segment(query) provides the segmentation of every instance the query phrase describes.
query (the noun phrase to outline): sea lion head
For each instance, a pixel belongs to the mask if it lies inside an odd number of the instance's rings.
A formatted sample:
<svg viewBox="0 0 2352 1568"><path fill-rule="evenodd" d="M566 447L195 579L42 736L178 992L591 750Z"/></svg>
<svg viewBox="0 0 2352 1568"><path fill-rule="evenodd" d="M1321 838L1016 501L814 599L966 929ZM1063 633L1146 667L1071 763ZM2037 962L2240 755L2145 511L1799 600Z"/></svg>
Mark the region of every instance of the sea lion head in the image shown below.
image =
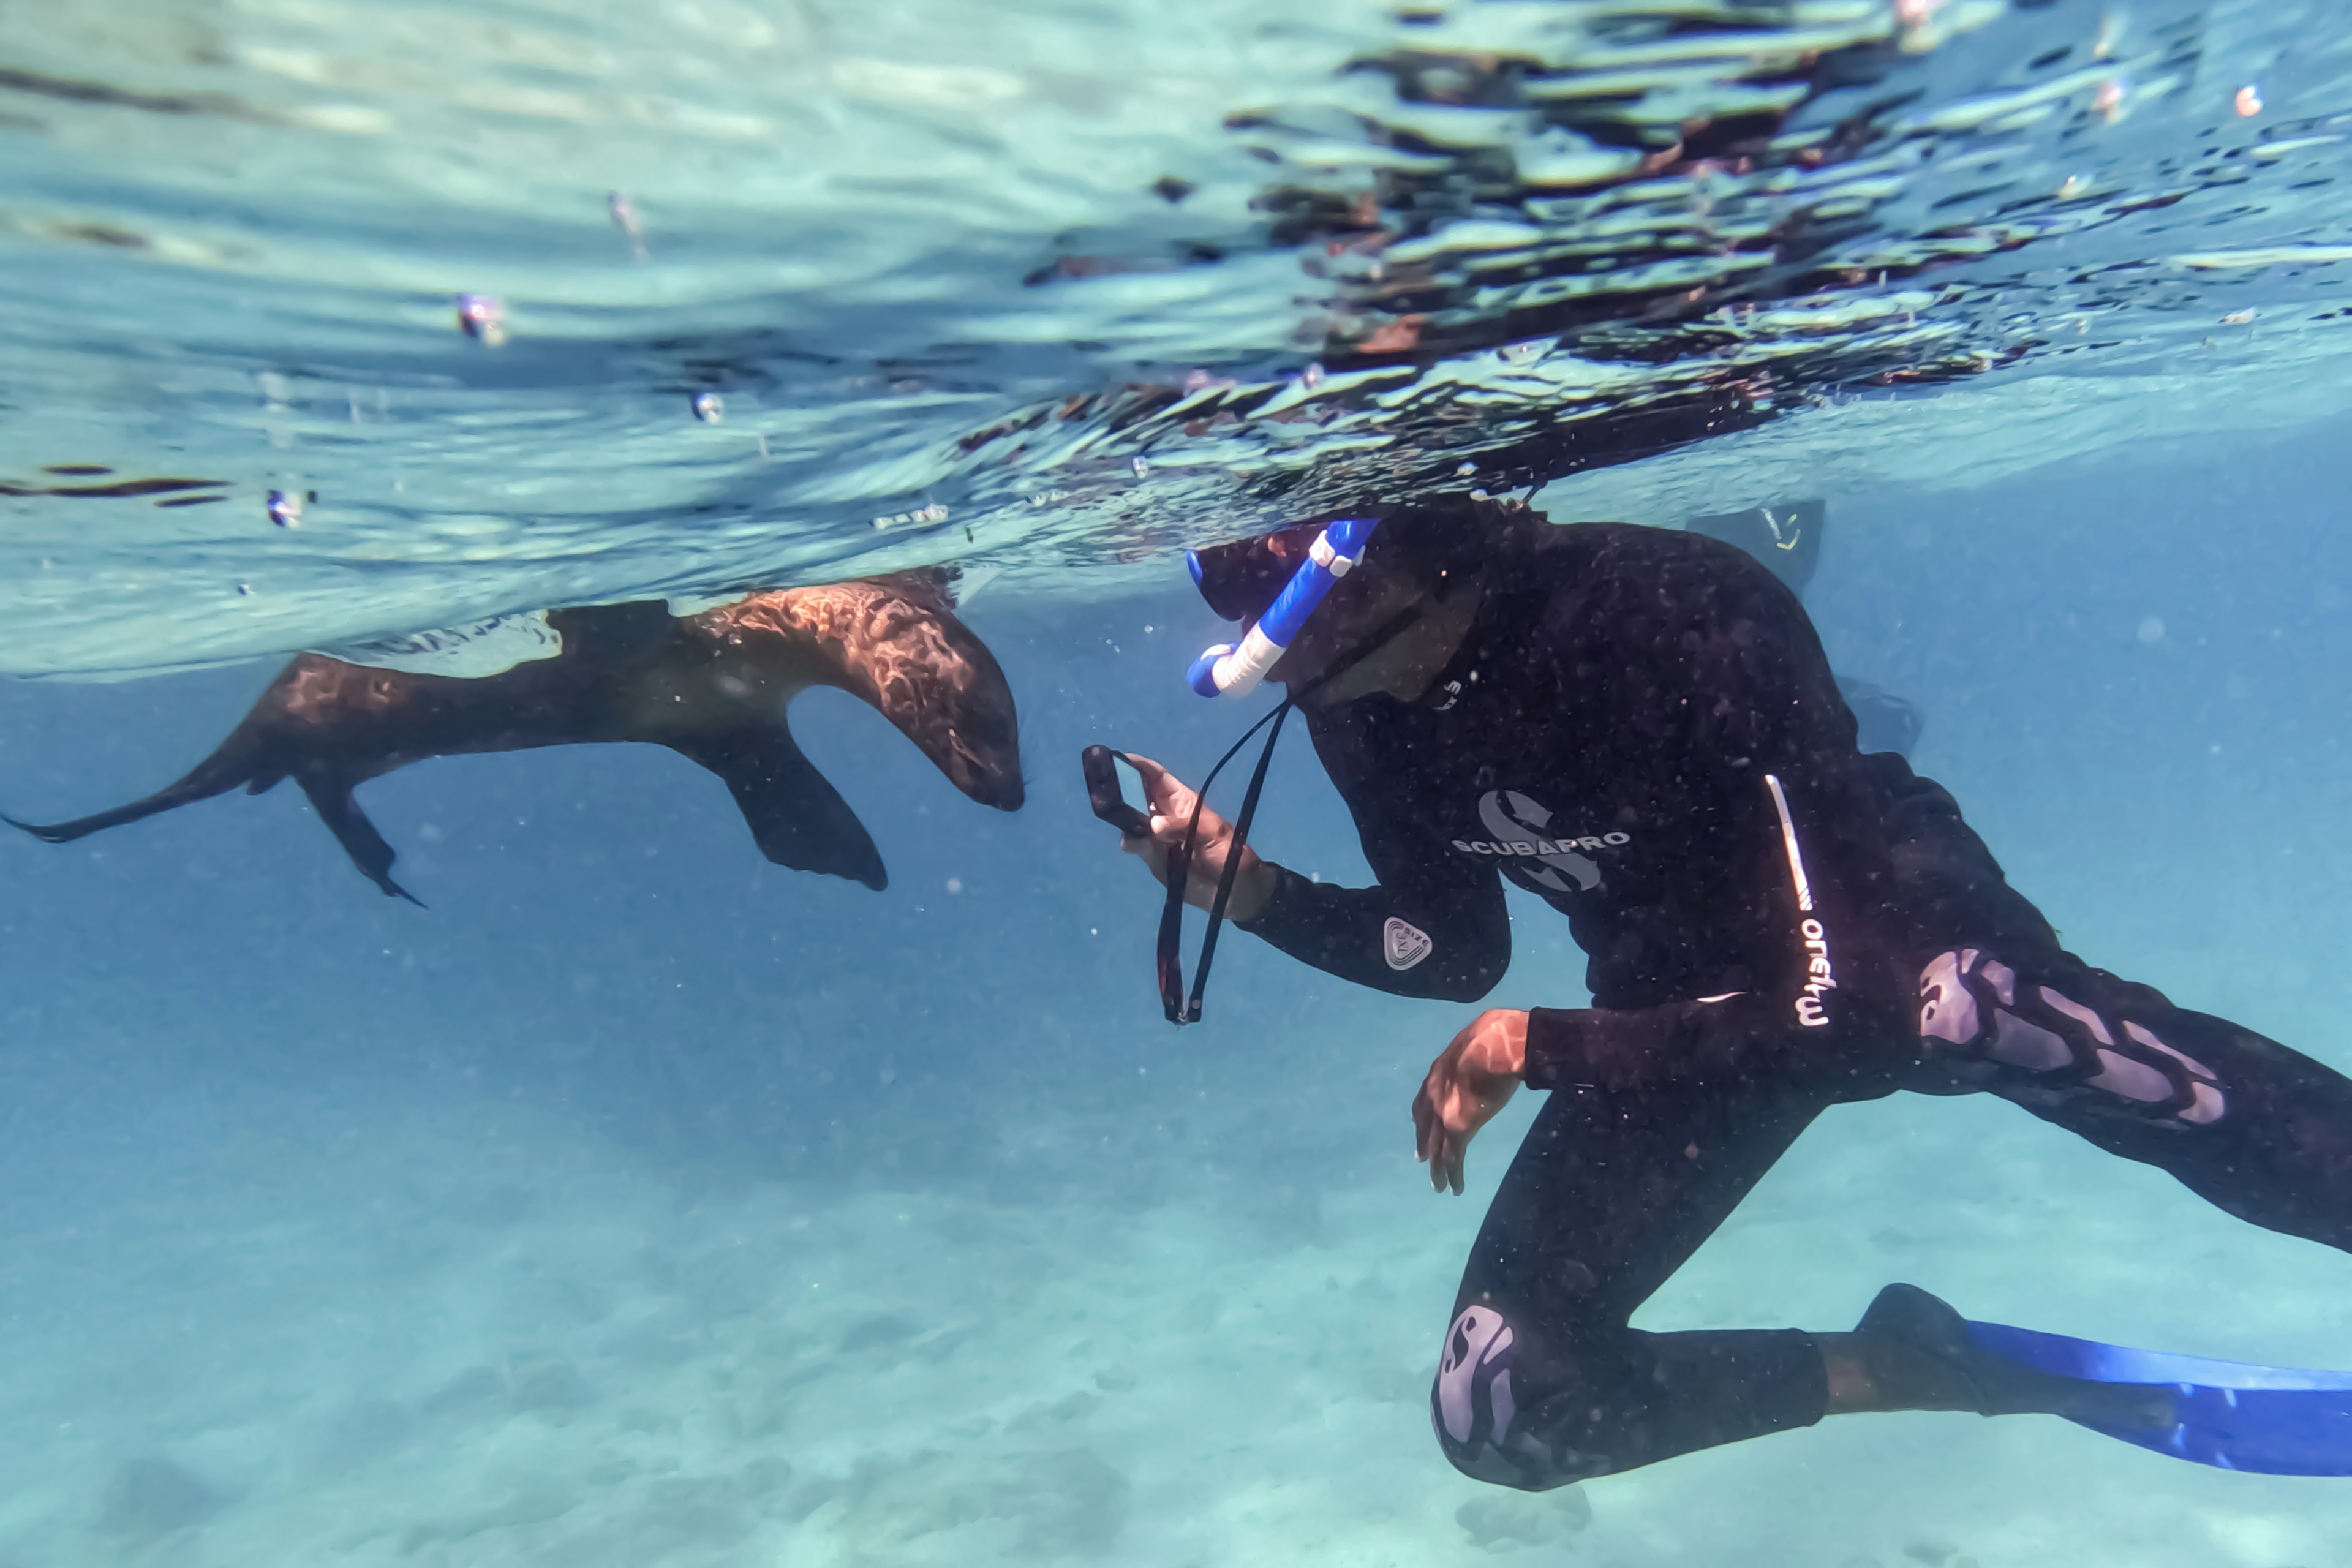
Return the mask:
<svg viewBox="0 0 2352 1568"><path fill-rule="evenodd" d="M866 640L856 646L858 675L873 683L872 693L853 686L914 742L958 789L978 803L1006 811L1017 810L1025 800L1016 704L1009 682L989 647L954 615L944 581L929 574L908 574L860 584L876 592L861 616Z"/></svg>
<svg viewBox="0 0 2352 1568"><path fill-rule="evenodd" d="M959 790L976 802L1005 811L1018 810L1025 798L1015 700L1003 670L986 646L955 615L943 574L912 573L880 578L761 594L697 618L722 637L759 628L782 634L800 647L803 680L845 689L872 705L907 736Z"/></svg>

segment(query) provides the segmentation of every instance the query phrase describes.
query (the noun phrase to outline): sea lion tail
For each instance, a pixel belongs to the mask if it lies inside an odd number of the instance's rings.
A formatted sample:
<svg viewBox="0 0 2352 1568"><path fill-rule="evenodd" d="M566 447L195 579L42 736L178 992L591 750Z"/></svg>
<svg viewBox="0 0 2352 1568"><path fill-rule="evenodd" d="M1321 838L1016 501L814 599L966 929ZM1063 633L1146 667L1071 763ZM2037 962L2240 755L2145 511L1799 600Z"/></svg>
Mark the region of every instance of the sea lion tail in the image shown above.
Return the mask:
<svg viewBox="0 0 2352 1568"><path fill-rule="evenodd" d="M701 736L666 738L664 742L726 782L761 852L772 862L792 868L843 877L879 891L888 881L880 852L847 803L806 757L781 721L772 727L750 728Z"/></svg>

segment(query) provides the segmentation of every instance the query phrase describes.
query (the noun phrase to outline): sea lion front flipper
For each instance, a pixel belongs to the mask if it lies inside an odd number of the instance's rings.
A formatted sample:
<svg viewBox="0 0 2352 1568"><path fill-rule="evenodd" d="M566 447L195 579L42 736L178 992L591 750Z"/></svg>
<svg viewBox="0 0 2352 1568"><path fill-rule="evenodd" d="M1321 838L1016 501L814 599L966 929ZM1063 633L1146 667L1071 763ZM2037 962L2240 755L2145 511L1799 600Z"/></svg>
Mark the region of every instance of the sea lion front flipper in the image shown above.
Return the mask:
<svg viewBox="0 0 2352 1568"><path fill-rule="evenodd" d="M694 737L665 737L664 742L726 782L760 848L772 862L789 868L843 877L878 890L887 887L887 872L878 849L848 804L806 758L782 723L772 728L743 729Z"/></svg>
<svg viewBox="0 0 2352 1568"><path fill-rule="evenodd" d="M394 881L389 873L397 855L352 798L351 782L343 777L306 773L298 775L298 782L323 823L330 828L357 868L388 895L402 898L424 909L423 902Z"/></svg>

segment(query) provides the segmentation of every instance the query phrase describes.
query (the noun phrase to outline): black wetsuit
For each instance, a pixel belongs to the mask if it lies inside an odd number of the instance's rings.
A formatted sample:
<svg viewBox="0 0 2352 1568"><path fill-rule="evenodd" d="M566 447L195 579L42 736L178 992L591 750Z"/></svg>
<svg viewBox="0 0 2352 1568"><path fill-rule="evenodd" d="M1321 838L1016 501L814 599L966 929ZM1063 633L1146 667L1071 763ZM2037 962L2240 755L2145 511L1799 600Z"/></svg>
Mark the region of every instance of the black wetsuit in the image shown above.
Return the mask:
<svg viewBox="0 0 2352 1568"><path fill-rule="evenodd" d="M1819 1419L1826 1394L1818 1346L1795 1330L1650 1334L1628 1327L1630 1315L1690 1256L1822 1109L1896 1090L1993 1091L2117 1154L2161 1167L2233 1215L2352 1250L2352 1079L2252 1033L2081 963L2003 876L1948 793L1892 754L1864 754L1814 631L1790 591L1738 549L1696 535L1613 525L1577 525L1510 534L1465 643L1422 700L1364 699L1308 716L1318 752L1353 814L1379 886L1347 889L1285 873L1249 930L1288 953L1345 979L1402 994L1470 1002L1499 980L1510 956L1503 876L1560 910L1587 956L1593 1010L1533 1012L1526 1082L1552 1093L1507 1173L1468 1262L1432 1397L1440 1439L1459 1468L1485 1479L1536 1489Z"/></svg>

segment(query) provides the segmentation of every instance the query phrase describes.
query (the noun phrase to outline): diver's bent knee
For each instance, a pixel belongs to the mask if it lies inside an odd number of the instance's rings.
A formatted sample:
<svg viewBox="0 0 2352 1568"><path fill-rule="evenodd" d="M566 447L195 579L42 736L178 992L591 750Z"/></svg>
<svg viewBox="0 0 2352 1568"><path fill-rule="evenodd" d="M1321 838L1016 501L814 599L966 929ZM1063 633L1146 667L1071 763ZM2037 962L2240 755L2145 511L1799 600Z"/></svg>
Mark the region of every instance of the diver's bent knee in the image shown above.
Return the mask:
<svg viewBox="0 0 2352 1568"><path fill-rule="evenodd" d="M1607 1464L1573 1447L1548 1441L1524 1428L1512 1377L1518 1365L1517 1335L1501 1313L1484 1304L1464 1307L1448 1329L1431 1396L1432 1423L1440 1446L1454 1468L1474 1479L1530 1491L1553 1489L1606 1473Z"/></svg>

